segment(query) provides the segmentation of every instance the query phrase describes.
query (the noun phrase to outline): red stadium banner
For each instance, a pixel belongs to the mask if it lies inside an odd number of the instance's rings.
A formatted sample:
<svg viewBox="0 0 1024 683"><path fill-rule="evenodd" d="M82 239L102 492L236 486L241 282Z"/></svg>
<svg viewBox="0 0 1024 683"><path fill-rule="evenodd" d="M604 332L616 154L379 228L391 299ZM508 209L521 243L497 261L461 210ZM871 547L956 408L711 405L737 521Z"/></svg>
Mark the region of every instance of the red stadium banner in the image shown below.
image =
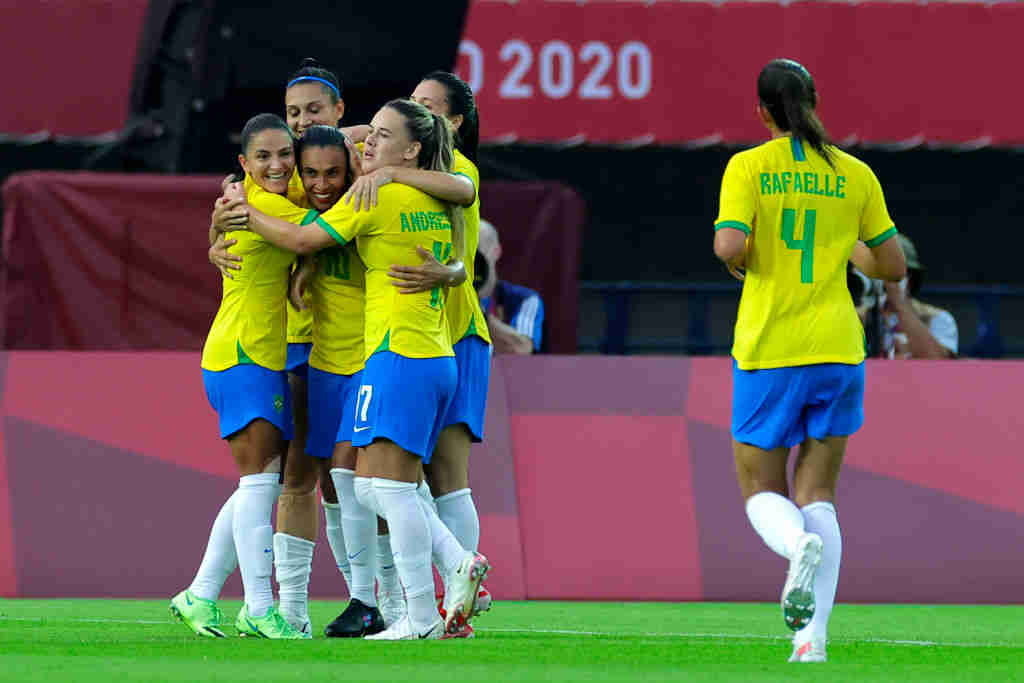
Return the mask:
<svg viewBox="0 0 1024 683"><path fill-rule="evenodd" d="M482 140L498 143L513 141L640 144L741 142L762 140L766 133L755 116L757 72L770 59L786 56L804 63L817 80L822 117L835 139L848 143L857 141L905 143L1021 144L1024 132L1017 113L1024 107L1024 93L1002 80L1008 49L1024 31L1023 3L858 3L804 2L785 5L765 2L534 2L476 2L472 5L460 49L458 72L474 87L481 112Z"/></svg>

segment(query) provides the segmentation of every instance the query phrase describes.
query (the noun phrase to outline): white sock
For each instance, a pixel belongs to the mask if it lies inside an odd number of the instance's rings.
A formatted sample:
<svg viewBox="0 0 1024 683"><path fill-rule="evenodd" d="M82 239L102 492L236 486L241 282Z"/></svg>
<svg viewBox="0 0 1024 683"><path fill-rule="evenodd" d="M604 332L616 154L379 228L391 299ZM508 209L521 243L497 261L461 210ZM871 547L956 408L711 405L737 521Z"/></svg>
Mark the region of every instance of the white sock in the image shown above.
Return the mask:
<svg viewBox="0 0 1024 683"><path fill-rule="evenodd" d="M342 512L340 503L329 503L325 500L322 500L325 518L325 532L338 569L343 576L350 595L352 582L351 569L346 554L345 537L342 524Z"/></svg>
<svg viewBox="0 0 1024 683"><path fill-rule="evenodd" d="M250 617L264 617L273 603L271 577L273 569L273 530L270 524L272 508L280 490L278 472L242 476L236 496L233 520L233 534L244 586L245 600Z"/></svg>
<svg viewBox="0 0 1024 683"><path fill-rule="evenodd" d="M795 551L801 535L805 532L803 515L793 502L785 497L773 492L762 492L750 497L746 503L746 513L753 527L771 549L786 559L790 559Z"/></svg>
<svg viewBox="0 0 1024 683"><path fill-rule="evenodd" d="M377 519L375 513L359 503L356 497L354 487L355 474L352 470L340 468L331 468L330 474L338 495L347 557L351 572L349 581L350 597L359 600L364 604L371 607L376 606L374 587L376 568L376 541Z"/></svg>
<svg viewBox="0 0 1024 683"><path fill-rule="evenodd" d="M436 502L426 481L427 480L421 480L416 491L428 504L432 506L435 512L437 512L437 507Z"/></svg>
<svg viewBox="0 0 1024 683"><path fill-rule="evenodd" d="M308 588L315 543L306 539L276 532L273 537L274 564L276 568L276 576L279 587L279 609L282 615L294 622L308 621Z"/></svg>
<svg viewBox="0 0 1024 683"><path fill-rule="evenodd" d="M226 580L238 565L232 528L237 489L223 505L214 521L202 562L189 589L192 594L200 598L216 601Z"/></svg>
<svg viewBox="0 0 1024 683"><path fill-rule="evenodd" d="M389 534L377 535L377 570L378 594L388 593L401 595L401 587L398 577L392 553Z"/></svg>
<svg viewBox="0 0 1024 683"><path fill-rule="evenodd" d="M471 495L471 489L465 488L446 494L435 499L437 513L441 520L464 548L475 552L478 548L480 532L480 524L477 510Z"/></svg>
<svg viewBox="0 0 1024 683"><path fill-rule="evenodd" d="M373 484L377 500L388 522L395 565L404 588L410 622L415 629L425 629L438 620L438 616L434 598L434 583L431 565L431 541L430 530L424 509L428 505L416 492L417 484L373 477Z"/></svg>
<svg viewBox="0 0 1024 683"><path fill-rule="evenodd" d="M378 516L383 517L373 484L373 479L368 477L359 477L355 477L353 486L356 500L362 505Z"/></svg>
<svg viewBox="0 0 1024 683"><path fill-rule="evenodd" d="M449 576L466 557L466 549L462 546L448 527L443 523L430 505L421 500L421 505L430 529L432 560L443 580L447 590L447 581Z"/></svg>
<svg viewBox="0 0 1024 683"><path fill-rule="evenodd" d="M806 631L811 639L827 639L827 629L830 616L834 604L840 569L842 550L842 538L834 505L828 502L815 502L801 508L805 521L806 531L818 534L823 539L822 557L815 577L814 590L816 609L811 621L802 631Z"/></svg>

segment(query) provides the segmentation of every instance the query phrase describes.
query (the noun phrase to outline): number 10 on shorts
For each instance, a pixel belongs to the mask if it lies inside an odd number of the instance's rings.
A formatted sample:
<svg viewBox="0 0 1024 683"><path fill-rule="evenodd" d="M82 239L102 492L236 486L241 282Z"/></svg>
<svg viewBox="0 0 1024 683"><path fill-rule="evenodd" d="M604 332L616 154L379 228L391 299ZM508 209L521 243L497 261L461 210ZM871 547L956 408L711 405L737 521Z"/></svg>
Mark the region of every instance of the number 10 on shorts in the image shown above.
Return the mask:
<svg viewBox="0 0 1024 683"><path fill-rule="evenodd" d="M361 385L357 394L356 409L356 422L355 431L361 431L367 428L368 414L369 407L373 394L373 389L372 385Z"/></svg>

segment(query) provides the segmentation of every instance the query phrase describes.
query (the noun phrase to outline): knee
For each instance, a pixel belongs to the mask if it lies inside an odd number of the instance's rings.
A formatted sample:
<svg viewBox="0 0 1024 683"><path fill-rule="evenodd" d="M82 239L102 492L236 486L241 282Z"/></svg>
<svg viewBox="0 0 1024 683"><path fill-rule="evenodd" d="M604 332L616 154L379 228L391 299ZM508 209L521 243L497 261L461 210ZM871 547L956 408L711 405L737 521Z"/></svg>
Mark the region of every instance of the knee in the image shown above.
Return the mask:
<svg viewBox="0 0 1024 683"><path fill-rule="evenodd" d="M317 479L315 470L302 471L298 471L286 469L283 479L282 493L294 495L304 495L312 492L316 489Z"/></svg>

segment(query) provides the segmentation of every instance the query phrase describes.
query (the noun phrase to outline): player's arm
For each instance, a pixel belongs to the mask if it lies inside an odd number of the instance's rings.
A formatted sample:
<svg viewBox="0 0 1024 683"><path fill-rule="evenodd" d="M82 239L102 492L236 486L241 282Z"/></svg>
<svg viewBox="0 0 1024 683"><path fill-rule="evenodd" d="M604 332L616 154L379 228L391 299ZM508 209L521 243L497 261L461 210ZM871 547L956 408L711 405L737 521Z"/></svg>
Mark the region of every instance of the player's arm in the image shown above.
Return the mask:
<svg viewBox="0 0 1024 683"><path fill-rule="evenodd" d="M358 210L377 206L379 188L392 182L408 185L443 201L466 207L472 205L476 197L476 189L471 179L467 175L413 168L395 167L384 167L358 177L343 197L344 203L350 203Z"/></svg>
<svg viewBox="0 0 1024 683"><path fill-rule="evenodd" d="M850 260L859 270L872 279L880 279L892 282L898 282L906 275L906 264L904 255L898 239L890 239L896 235L894 227L890 236L884 236L884 241L878 243L858 241L854 246Z"/></svg>
<svg viewBox="0 0 1024 683"><path fill-rule="evenodd" d="M870 278L898 282L906 276L906 264L900 241L896 239L897 231L887 210L881 185L874 173L868 169L867 181L868 185L867 196L862 212L859 233L859 240L854 246L850 259L858 269Z"/></svg>
<svg viewBox="0 0 1024 683"><path fill-rule="evenodd" d="M248 229L258 234L266 241L278 247L301 255L314 254L320 250L338 244L328 230L314 228L312 224L320 222L315 211L311 211L301 225L287 220L269 215L259 210L250 207Z"/></svg>
<svg viewBox="0 0 1024 683"><path fill-rule="evenodd" d="M747 238L751 234L756 205L753 181L741 157L733 156L727 165L721 185L719 214L714 226L715 233L713 247L715 255L726 265L730 273L738 279L743 279L742 269L746 267Z"/></svg>
<svg viewBox="0 0 1024 683"><path fill-rule="evenodd" d="M447 264L440 263L435 257L433 253L421 246L416 246L417 252L424 261L420 266L392 265L389 270L389 276L392 280L392 284L404 294L411 294L429 291L437 287L456 287L465 282L468 278L464 263L460 260L453 261Z"/></svg>

